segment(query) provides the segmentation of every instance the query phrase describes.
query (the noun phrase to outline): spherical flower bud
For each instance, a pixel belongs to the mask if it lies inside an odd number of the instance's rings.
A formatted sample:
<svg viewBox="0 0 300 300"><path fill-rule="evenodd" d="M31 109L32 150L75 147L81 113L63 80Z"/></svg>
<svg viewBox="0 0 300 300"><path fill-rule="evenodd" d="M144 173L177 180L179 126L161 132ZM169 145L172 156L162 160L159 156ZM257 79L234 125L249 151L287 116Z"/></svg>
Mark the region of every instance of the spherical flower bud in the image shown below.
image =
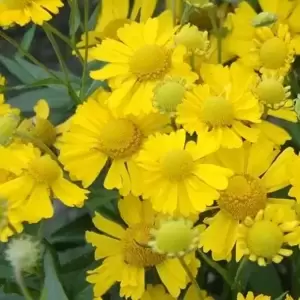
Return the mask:
<svg viewBox="0 0 300 300"><path fill-rule="evenodd" d="M18 125L20 121L20 116L14 113L8 113L8 114L1 116L0 117L0 145L6 146L7 145L11 142L13 134L14 134Z"/></svg>
<svg viewBox="0 0 300 300"><path fill-rule="evenodd" d="M255 27L260 27L267 26L271 25L277 21L277 17L274 13L266 12L262 12L258 14L257 14L252 21L252 25Z"/></svg>
<svg viewBox="0 0 300 300"><path fill-rule="evenodd" d="M183 102L185 91L186 91L185 80L177 79L169 78L158 84L154 90L154 94L153 105L162 113L175 113L178 105Z"/></svg>
<svg viewBox="0 0 300 300"><path fill-rule="evenodd" d="M28 272L32 271L37 264L41 256L42 247L39 241L34 239L32 236L27 235L23 235L19 237L12 239L9 243L7 248L5 251L5 257L7 261L9 261L15 272L21 272L23 271Z"/></svg>
<svg viewBox="0 0 300 300"><path fill-rule="evenodd" d="M149 242L149 246L153 248L153 250L159 253L168 255L169 257L182 256L189 252L194 250L197 246L199 233L197 228L193 228L193 222L189 220L185 219L180 219L174 220L171 219L162 221L158 229L152 229L151 232L153 239Z"/></svg>

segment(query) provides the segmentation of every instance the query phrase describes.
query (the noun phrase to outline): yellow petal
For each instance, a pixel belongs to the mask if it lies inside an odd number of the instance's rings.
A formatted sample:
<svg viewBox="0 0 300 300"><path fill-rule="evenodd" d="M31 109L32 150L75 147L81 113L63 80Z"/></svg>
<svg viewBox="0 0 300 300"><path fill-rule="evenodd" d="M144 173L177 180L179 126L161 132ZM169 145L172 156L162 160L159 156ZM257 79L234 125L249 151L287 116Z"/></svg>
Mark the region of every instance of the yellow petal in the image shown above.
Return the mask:
<svg viewBox="0 0 300 300"><path fill-rule="evenodd" d="M118 205L119 211L122 218L126 223L126 224L130 226L131 225L137 224L141 222L142 212L142 203L139 198L134 196L130 194L130 195L127 196L119 200Z"/></svg>
<svg viewBox="0 0 300 300"><path fill-rule="evenodd" d="M93 217L93 222L98 229L114 237L121 239L124 235L125 231L123 227L120 225L108 219L107 219L100 215L101 214L96 213L94 219Z"/></svg>
<svg viewBox="0 0 300 300"><path fill-rule="evenodd" d="M35 112L37 117L44 119L47 119L49 115L49 107L47 101L43 99L42 99L37 102L38 103L34 106L34 110Z"/></svg>
<svg viewBox="0 0 300 300"><path fill-rule="evenodd" d="M285 120L295 123L298 122L298 118L296 112L291 110L285 109L281 109L277 110L270 110L268 111L268 115L269 115Z"/></svg>
<svg viewBox="0 0 300 300"><path fill-rule="evenodd" d="M87 231L85 236L88 243L92 244L96 248L95 255L95 259L99 260L108 256L113 256L121 253L122 250L120 241L107 236L95 233L96 232Z"/></svg>
<svg viewBox="0 0 300 300"><path fill-rule="evenodd" d="M245 139L253 143L255 143L257 140L259 136L260 131L256 128L249 127L240 122L237 121L232 124L233 129L241 136Z"/></svg>

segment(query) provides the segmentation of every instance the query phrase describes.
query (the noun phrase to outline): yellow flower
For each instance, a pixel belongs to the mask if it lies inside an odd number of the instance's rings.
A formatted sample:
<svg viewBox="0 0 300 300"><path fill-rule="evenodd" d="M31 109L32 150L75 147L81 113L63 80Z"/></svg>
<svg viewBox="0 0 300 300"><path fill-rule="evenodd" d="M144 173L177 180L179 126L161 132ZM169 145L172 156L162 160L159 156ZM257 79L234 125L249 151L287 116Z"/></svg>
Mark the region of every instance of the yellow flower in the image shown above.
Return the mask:
<svg viewBox="0 0 300 300"><path fill-rule="evenodd" d="M262 266L266 266L266 264L271 262L280 263L284 257L292 256L293 250L284 248L290 243L289 233L293 234L296 228L299 224L297 220L285 222L286 217L280 207L275 209L271 206L267 206L265 210L260 210L254 218L246 217L243 223L239 225L238 232L237 242L236 246L237 260L238 261L245 255L249 256L249 260L253 261L257 261L258 265Z"/></svg>
<svg viewBox="0 0 300 300"><path fill-rule="evenodd" d="M171 296L172 295L167 294L163 285L155 285L147 284L146 290L143 295L142 294L141 300L158 300L156 299L163 300L173 300L177 299Z"/></svg>
<svg viewBox="0 0 300 300"><path fill-rule="evenodd" d="M258 295L259 296L254 296L253 292L248 292L246 296L245 297L240 293L238 293L237 298L237 300L271 300L271 297L270 296L266 296L262 294Z"/></svg>
<svg viewBox="0 0 300 300"><path fill-rule="evenodd" d="M298 203L300 203L300 157L296 155L295 154L294 158L293 162L292 160L288 167L290 178L290 182L292 186L289 192L289 196L296 198Z"/></svg>
<svg viewBox="0 0 300 300"><path fill-rule="evenodd" d="M291 208L293 201L286 199L273 199L271 193L290 185L290 177L288 171L289 164L294 160L294 153L292 148L288 148L277 157L279 150L274 150L272 142L260 139L257 143L251 144L246 141L240 149L220 149L214 156L213 162L217 162L221 166L231 168L235 174L229 180L228 188L222 192L217 202L220 210L211 218L207 221L209 225L200 235L200 247L203 247L204 252L212 251L212 255L215 260L231 259L231 253L236 243L238 225L248 217L254 218L259 211L268 205L279 206L286 217L287 221L294 220L295 214Z"/></svg>
<svg viewBox="0 0 300 300"><path fill-rule="evenodd" d="M0 116L5 115L9 113L13 113L14 114L19 115L20 112L19 109L15 108L13 108L8 104L5 103L5 99L4 95L0 90ZM0 74L0 88L5 86L5 82L6 82L5 78ZM0 19L1 21L1 16ZM0 4L1 6L1 2ZM1 9L0 11L1 13ZM1 26L1 22L0 24Z"/></svg>
<svg viewBox="0 0 300 300"><path fill-rule="evenodd" d="M41 154L40 150L34 147L30 144L26 145L18 144L13 144L6 148L0 148L1 157L0 162L0 169L11 173L12 177L0 184L1 196L11 202L13 208L18 209L23 220L33 223L40 221L43 218L49 218L53 216L53 207L51 201L53 197L62 201L65 205L81 207L84 203L88 191L80 188L63 177L63 172L58 163L47 154Z"/></svg>
<svg viewBox="0 0 300 300"><path fill-rule="evenodd" d="M88 32L88 41L89 47L94 46L100 43L103 39L108 38L112 39L119 40L117 33L118 29L122 28L125 24L129 24L135 20L139 17L140 21L145 21L152 16L156 5L157 0L135 0L130 14L130 0L124 0L121 1L117 0L103 0L101 3L101 9L99 13L98 19L94 30ZM80 41L77 46L84 57L84 53L85 43L85 34L83 34Z"/></svg>
<svg viewBox="0 0 300 300"><path fill-rule="evenodd" d="M32 21L34 24L42 25L44 21L49 21L52 17L51 13L54 14L58 14L59 8L63 6L63 2L60 0L53 0L49 1L39 0L2 0L0 3L0 26L7 26L12 25L16 23L23 26Z"/></svg>
<svg viewBox="0 0 300 300"><path fill-rule="evenodd" d="M177 258L168 258L167 256L153 252L147 245L150 239L150 230L155 224L158 217L152 209L149 201L141 201L136 197L131 195L119 200L118 204L120 215L127 225L125 228L97 214L93 220L95 226L106 234L100 234L88 231L86 234L87 241L96 247L95 257L97 260L104 259L101 266L90 272L87 277L87 281L94 284L94 297L102 296L116 282L120 282L120 296L126 298L130 297L134 300L140 299L145 291L145 273L155 268L162 282L173 297L177 297L182 289L186 287L188 280L186 273ZM195 257L195 253L191 253L184 258L189 265L195 276L200 263Z"/></svg>
<svg viewBox="0 0 300 300"><path fill-rule="evenodd" d="M34 107L35 117L28 119L24 119L19 126L18 129L21 133L23 131L28 134L33 136L33 137L38 139L46 145L51 147L55 143L56 139L56 129L48 119L50 111L47 101L41 98Z"/></svg>
<svg viewBox="0 0 300 300"><path fill-rule="evenodd" d="M194 213L204 211L206 207L213 204L214 200L219 198L219 190L227 189L228 179L232 174L231 170L211 164L205 162L205 157L216 150L214 145L202 143L197 146L196 143L191 141L186 144L186 134L184 130L180 130L169 134L157 134L149 138L139 156L137 160L144 171L144 182L143 193L145 197L150 199L155 210L167 214L173 215L178 213L184 216L188 216Z"/></svg>
<svg viewBox="0 0 300 300"><path fill-rule="evenodd" d="M263 11L275 14L280 22L288 24L291 34L291 38L298 56L300 53L300 27L299 23L300 5L300 1L280 0L259 0L260 5Z"/></svg>
<svg viewBox="0 0 300 300"><path fill-rule="evenodd" d="M121 190L122 194L127 195L130 191L137 195L141 194L142 183L141 172L135 160L144 142L151 133L164 129L168 121L168 118L160 114L151 113L147 115L134 116L130 115L117 114L109 109L103 103L103 98L106 99L106 94L101 93L90 98L83 104L79 106L69 125L69 129L63 134L59 141L58 145L60 152L59 158L68 172L78 180L82 181L84 187L88 187L93 183L104 167L107 161L111 162L109 169L104 182L105 188L110 189L116 188Z"/></svg>
<svg viewBox="0 0 300 300"><path fill-rule="evenodd" d="M256 13L246 1L242 1L231 18L233 30L231 34L232 36L232 43L237 55L239 56L244 64L253 68L263 73L266 72L275 72L284 75L288 72L294 60L295 52L294 42L291 38L291 33L288 25L283 23L277 23L271 26L264 26L255 28L252 24L256 17Z"/></svg>
<svg viewBox="0 0 300 300"><path fill-rule="evenodd" d="M192 92L188 92L184 101L178 107L178 112L177 123L182 124L185 129L190 133L196 132L200 136L203 143L213 143L219 146L227 148L237 148L242 146L242 138L254 142L258 139L259 130L251 127L250 123L259 123L261 114L260 108L257 100L252 91L256 78L255 74L247 68L237 63L233 63L230 68L219 65L203 65L201 72L204 84L197 86Z"/></svg>
<svg viewBox="0 0 300 300"><path fill-rule="evenodd" d="M196 287L192 284L191 284L188 289L184 296L183 300L193 300L200 299L199 294ZM214 298L210 296L208 296L207 292L205 290L201 290L201 300L214 300Z"/></svg>
<svg viewBox="0 0 300 300"><path fill-rule="evenodd" d="M261 105L261 110L263 111L262 122L254 126L260 129L262 135L266 138L270 140L276 145L281 145L291 138L289 134L286 130L270 121L266 118L269 116L285 120L290 122L297 123L297 114L294 108L294 101L290 97L290 86L284 86L283 82L284 80L283 76L279 76L278 74L263 74L262 78L258 82L258 84L255 91Z"/></svg>
<svg viewBox="0 0 300 300"><path fill-rule="evenodd" d="M174 31L171 12L166 11L157 18L149 19L144 23L139 24L135 23L129 24L118 30L118 36L120 41L109 39L104 40L101 44L91 50L91 55L97 60L108 62L105 66L99 70L89 73L93 79L101 80L110 79L110 84L115 88L111 96L108 100L108 103L111 108L117 108L122 110L126 113L130 113L137 115L143 112L147 113L153 110L152 100L153 96L153 90L157 84L167 75L181 77L189 81L194 81L198 75L190 71L190 66L184 62L184 57L186 53L185 47L181 45L174 48L171 44Z"/></svg>

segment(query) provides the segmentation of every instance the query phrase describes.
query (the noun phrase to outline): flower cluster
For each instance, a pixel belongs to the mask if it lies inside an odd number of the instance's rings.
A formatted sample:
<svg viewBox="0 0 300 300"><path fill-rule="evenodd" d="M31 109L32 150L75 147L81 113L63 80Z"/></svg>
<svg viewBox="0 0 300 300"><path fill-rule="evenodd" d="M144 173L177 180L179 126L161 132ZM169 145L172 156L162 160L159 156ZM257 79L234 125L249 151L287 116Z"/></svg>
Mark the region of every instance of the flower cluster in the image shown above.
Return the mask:
<svg viewBox="0 0 300 300"><path fill-rule="evenodd" d="M155 14L156 1L135 1L132 8L126 0L121 4L111 0L103 0L99 19L95 28L84 34L77 46L76 55L86 55L88 60L102 62L102 67L89 73L92 80L106 81L108 89L100 88L78 105L75 112L65 123L55 127L48 118L51 113L46 100L41 99L35 106L35 117L21 119L19 111L4 103L4 96L0 93L0 157L1 241L7 241L11 235L22 232L24 222L35 223L54 215L53 201L58 200L68 206L82 207L88 198L91 186L97 184L102 177L104 189L119 191L118 212L124 222L120 224L97 212L92 220L98 232L91 230L86 232L86 241L95 247L95 259L100 261L97 268L88 272L87 281L94 285L94 297L100 299L115 283L119 284L120 296L134 300L166 299L214 299L194 283L200 268L200 258L209 254L214 262L248 259L261 267L279 262L293 254L294 247L300 245L300 157L287 143L292 137L282 124L298 122L294 92L290 85L290 75L293 71L293 64L300 50L299 2L288 0L259 1L262 12L258 13L244 0L230 11L209 1L188 1L168 6L162 13ZM23 25L31 21L40 25L50 19L62 5L62 1L22 0L2 0L0 4L0 26ZM237 300L270 299L270 296L247 294L237 294ZM148 284L146 275L151 271L157 274L157 285ZM207 16L206 24L200 24L202 14ZM287 192L285 196L278 196L283 189ZM4 79L0 78L0 85L4 85Z"/></svg>

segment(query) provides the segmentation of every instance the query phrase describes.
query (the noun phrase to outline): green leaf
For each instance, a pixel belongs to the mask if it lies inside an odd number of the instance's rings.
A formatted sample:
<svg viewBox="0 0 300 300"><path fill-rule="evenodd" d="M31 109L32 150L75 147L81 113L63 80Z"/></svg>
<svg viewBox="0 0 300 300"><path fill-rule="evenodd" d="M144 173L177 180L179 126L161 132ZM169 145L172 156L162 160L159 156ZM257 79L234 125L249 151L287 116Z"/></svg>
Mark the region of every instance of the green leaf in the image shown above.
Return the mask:
<svg viewBox="0 0 300 300"><path fill-rule="evenodd" d="M28 52L32 43L33 39L35 35L36 30L36 26L34 23L25 33L20 45L22 49L23 49ZM19 51L16 55L16 57L21 57L23 56Z"/></svg>
<svg viewBox="0 0 300 300"><path fill-rule="evenodd" d="M0 294L0 300L24 300L25 298L19 295L12 295L6 294L4 295Z"/></svg>
<svg viewBox="0 0 300 300"><path fill-rule="evenodd" d="M61 108L69 109L73 104L72 100L65 89L61 88L56 90L49 88L44 88L38 90L25 92L15 97L7 99L7 102L13 106L19 108L24 114L33 113L33 108L37 101L41 99L45 99L51 109L63 109Z"/></svg>
<svg viewBox="0 0 300 300"><path fill-rule="evenodd" d="M92 285L88 285L87 287L80 292L75 296L74 300L82 300L93 299L93 289Z"/></svg>
<svg viewBox="0 0 300 300"><path fill-rule="evenodd" d="M45 300L68 300L68 298L60 281L57 274L55 267L54 260L51 254L50 250L46 250L44 257L44 267L45 277L44 286L40 300Z"/></svg>
<svg viewBox="0 0 300 300"><path fill-rule="evenodd" d="M80 12L78 8L78 2L76 1L72 1L72 6L71 13L69 19L69 35L71 36L75 35L77 31L80 26L81 21L81 17Z"/></svg>
<svg viewBox="0 0 300 300"><path fill-rule="evenodd" d="M248 264L249 272L251 272L251 275L249 279L249 290L253 291L256 294L263 294L268 295L275 298L280 296L284 291L282 287L281 281L279 276L274 266L270 264L265 267L259 267L256 263Z"/></svg>

